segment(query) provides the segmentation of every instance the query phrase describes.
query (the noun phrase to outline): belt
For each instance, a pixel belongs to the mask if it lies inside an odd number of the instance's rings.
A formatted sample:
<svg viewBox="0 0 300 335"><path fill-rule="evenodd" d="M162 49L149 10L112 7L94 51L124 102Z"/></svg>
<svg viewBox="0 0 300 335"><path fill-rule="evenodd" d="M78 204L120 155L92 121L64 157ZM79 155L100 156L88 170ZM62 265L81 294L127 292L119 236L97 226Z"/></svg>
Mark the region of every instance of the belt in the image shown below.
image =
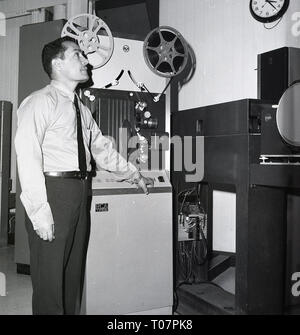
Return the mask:
<svg viewBox="0 0 300 335"><path fill-rule="evenodd" d="M62 171L56 172L50 171L52 172L44 172L45 177L46 176L53 177L67 178L80 179L82 180L87 179L92 175L90 171L85 172L75 171Z"/></svg>

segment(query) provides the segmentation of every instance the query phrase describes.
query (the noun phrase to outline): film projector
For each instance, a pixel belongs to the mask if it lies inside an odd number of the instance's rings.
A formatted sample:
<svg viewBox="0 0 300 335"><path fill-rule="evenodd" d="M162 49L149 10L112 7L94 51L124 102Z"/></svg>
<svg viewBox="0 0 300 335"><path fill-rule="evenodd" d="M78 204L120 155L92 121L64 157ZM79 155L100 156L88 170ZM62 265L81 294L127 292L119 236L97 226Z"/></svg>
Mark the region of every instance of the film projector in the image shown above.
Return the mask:
<svg viewBox="0 0 300 335"><path fill-rule="evenodd" d="M87 57L92 67L92 78L94 85L83 92L82 97L90 108L96 121L102 129L112 129L110 135L118 134L118 128L128 130L125 142L130 142L134 138L134 147L121 154L138 167L144 176L153 178L154 186L149 189L149 196L127 182L118 182L111 171L96 171L92 186L91 221L90 237L87 256L85 279L81 309L81 314L172 314L173 298L172 195L172 190L167 171L151 163L147 164L148 152L155 149L157 136L149 136L155 133L165 134L165 101L164 94L174 76L183 71L188 61L188 46L181 34L171 27L158 27L149 33L141 46L141 41L130 41L114 38L108 26L99 18L93 15L83 14L75 17L67 22L62 31L62 36L68 36L75 39ZM122 90L114 90L116 100L100 105L113 90L114 86L122 87ZM162 92L157 94L157 88L163 84ZM123 97L127 94L127 100L118 99L118 94ZM109 106L121 106L117 111ZM114 80L109 79L108 75L116 75ZM130 88L121 86L123 80ZM134 65L129 68L127 61ZM145 59L141 66L141 58ZM144 82L139 81L143 76ZM163 105L162 111L158 109ZM136 50L136 55L132 54Z"/></svg>
<svg viewBox="0 0 300 335"><path fill-rule="evenodd" d="M89 61L92 69L92 85L83 91L82 98L92 112L104 135L109 136L115 140L117 150L121 152L119 137L120 129L126 128L128 135L135 134L137 138L137 146L143 147L146 139L149 150L149 158L161 137L164 144L160 146L168 149L166 130L170 130L170 121L165 109L164 94L171 83L172 79L183 71L186 67L189 56L189 49L186 42L179 32L172 28L165 26L156 28L149 33L144 42L128 39L114 37L105 22L96 16L87 14L82 14L75 17L67 22L62 31L62 36L67 36L76 39ZM166 160L160 157L161 164L157 163L151 165L150 161L139 165L140 169L162 169ZM112 99L113 93L103 92L108 88L123 91L123 94ZM101 105L107 97L109 105L115 104L114 110L109 111ZM122 110L116 106L118 104L122 105ZM124 91L128 92L127 97Z"/></svg>

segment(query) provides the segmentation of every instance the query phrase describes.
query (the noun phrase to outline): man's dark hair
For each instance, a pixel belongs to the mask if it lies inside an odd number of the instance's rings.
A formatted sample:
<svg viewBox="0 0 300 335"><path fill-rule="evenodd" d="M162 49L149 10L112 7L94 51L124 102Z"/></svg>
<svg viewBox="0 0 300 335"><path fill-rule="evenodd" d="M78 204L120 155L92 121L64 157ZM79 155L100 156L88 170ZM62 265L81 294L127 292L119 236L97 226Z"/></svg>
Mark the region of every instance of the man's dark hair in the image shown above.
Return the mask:
<svg viewBox="0 0 300 335"><path fill-rule="evenodd" d="M73 42L77 44L77 40L70 38L72 37L64 36L66 37L59 38L45 45L42 51L42 61L43 67L45 71L48 75L51 80L52 72L52 60L56 58L60 58L63 59L64 57L64 52L65 52L67 48L65 47L63 43L69 41L69 42Z"/></svg>

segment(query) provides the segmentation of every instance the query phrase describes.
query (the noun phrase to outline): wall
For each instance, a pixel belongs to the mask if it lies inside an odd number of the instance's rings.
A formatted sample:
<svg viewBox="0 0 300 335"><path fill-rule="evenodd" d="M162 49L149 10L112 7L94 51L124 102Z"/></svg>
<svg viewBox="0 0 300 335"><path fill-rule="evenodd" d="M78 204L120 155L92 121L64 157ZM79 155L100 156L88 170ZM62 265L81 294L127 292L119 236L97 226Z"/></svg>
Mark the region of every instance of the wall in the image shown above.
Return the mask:
<svg viewBox="0 0 300 335"><path fill-rule="evenodd" d="M13 180L13 191L15 191L15 184L16 164L15 151L13 145L13 140L16 129L16 112L18 97L18 80L19 58L19 27L25 24L31 23L31 16L25 16L7 20L6 25L6 37L0 37L0 100L6 100L13 103L12 128L12 142L11 173L11 177Z"/></svg>
<svg viewBox="0 0 300 335"><path fill-rule="evenodd" d="M280 22L272 29L266 29L263 24L255 20L251 15L249 9L249 0L160 0L160 26L166 25L177 29L191 46L196 56L196 70L191 80L179 91L179 110L183 111L187 109L240 99L251 98L257 98L257 55L261 53L285 46L294 47L300 47L300 0L290 0L289 8ZM213 206L215 215L213 219L214 233L218 236L226 236L224 243L228 244L235 239L234 233L236 224L235 217L229 209L235 207L234 195L223 193ZM218 240L214 236L213 245L217 244ZM228 251L227 247L221 246L222 251ZM270 28L277 22L266 25ZM294 199L294 203L299 204L299 199ZM222 217L215 213L222 213ZM293 226L292 222L288 224ZM229 231L233 232L228 235Z"/></svg>
<svg viewBox="0 0 300 335"><path fill-rule="evenodd" d="M0 12L5 14L8 19L6 21L6 36L0 36L0 100L7 100L13 103L12 130L12 146L11 167L12 191L15 192L16 178L16 156L13 143L17 125L16 112L18 105L18 76L19 54L19 28L23 25L37 22L37 16L33 9L53 6L59 4L66 4L67 8L67 18L73 17L75 15L87 12L88 4L88 0L10 0L0 1ZM19 15L27 11L32 11L30 15L28 15L17 17Z"/></svg>
<svg viewBox="0 0 300 335"><path fill-rule="evenodd" d="M250 13L248 0L160 0L160 25L168 25L178 30L192 47L196 55L196 71L191 81L183 87L179 94L179 109L181 110L223 102L240 99L257 97L257 54L281 47L286 46L300 47L300 39L292 34L292 30L298 30L297 23L300 19L300 15L296 14L300 11L300 0L290 0L290 6L282 20L275 28L268 30L259 22L253 19Z"/></svg>

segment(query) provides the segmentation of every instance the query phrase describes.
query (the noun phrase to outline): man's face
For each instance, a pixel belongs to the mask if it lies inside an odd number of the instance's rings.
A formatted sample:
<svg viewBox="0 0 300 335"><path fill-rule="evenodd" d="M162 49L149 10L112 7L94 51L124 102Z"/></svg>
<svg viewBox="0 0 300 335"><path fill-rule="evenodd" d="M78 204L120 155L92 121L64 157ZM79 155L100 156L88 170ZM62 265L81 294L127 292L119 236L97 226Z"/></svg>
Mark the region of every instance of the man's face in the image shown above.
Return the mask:
<svg viewBox="0 0 300 335"><path fill-rule="evenodd" d="M79 83L86 82L89 78L87 69L88 61L77 44L71 41L67 41L62 44L66 47L66 49L64 54L64 58L59 60L60 62L60 75L67 80Z"/></svg>

